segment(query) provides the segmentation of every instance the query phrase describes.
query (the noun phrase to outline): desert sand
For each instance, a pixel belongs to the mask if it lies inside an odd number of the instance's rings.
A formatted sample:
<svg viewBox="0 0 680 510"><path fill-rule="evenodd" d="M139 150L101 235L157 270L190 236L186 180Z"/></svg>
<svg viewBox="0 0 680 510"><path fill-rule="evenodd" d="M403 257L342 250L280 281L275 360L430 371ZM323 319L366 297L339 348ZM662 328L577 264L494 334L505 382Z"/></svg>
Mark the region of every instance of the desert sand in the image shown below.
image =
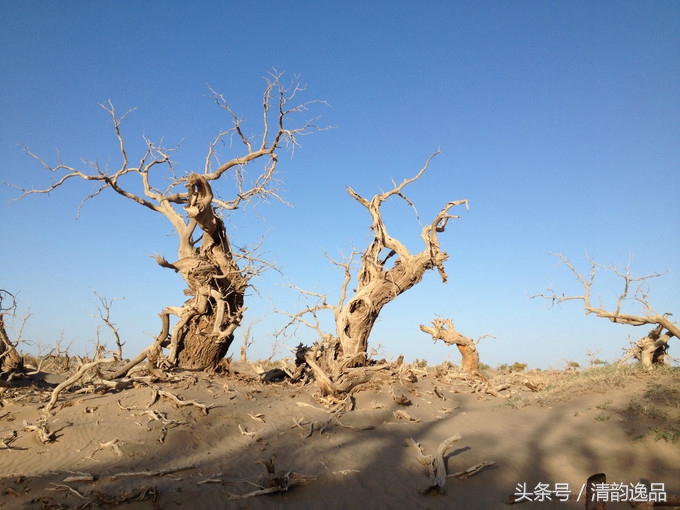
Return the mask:
<svg viewBox="0 0 680 510"><path fill-rule="evenodd" d="M579 371L494 372L494 382L503 381L505 399L474 390L469 383L456 377L456 366L402 366L396 377L358 387L346 401L324 399L315 383L293 385L287 382L264 384L249 363L234 363L232 374L211 374L175 371L164 381L139 381L122 390L84 382L60 393L52 412L44 412L54 387L68 375L41 372L0 387L0 467L0 508L86 508L173 509L177 508L294 509L395 508L438 509L585 508L585 494L578 496L589 475L605 472L607 482L639 487L670 499L680 496L680 372L677 368L649 371L611 366ZM468 477L449 476L442 490L426 491L432 480L427 467L419 462L418 447L406 444L409 437L420 445L425 456L435 454L439 445L457 434L461 436L442 456L448 476L487 461L491 464ZM606 495L610 501L625 492L615 487ZM606 508L630 508L630 502L609 503ZM543 488L552 500L538 501ZM47 442L40 441L41 431L51 436ZM520 487L527 487L522 499Z"/></svg>

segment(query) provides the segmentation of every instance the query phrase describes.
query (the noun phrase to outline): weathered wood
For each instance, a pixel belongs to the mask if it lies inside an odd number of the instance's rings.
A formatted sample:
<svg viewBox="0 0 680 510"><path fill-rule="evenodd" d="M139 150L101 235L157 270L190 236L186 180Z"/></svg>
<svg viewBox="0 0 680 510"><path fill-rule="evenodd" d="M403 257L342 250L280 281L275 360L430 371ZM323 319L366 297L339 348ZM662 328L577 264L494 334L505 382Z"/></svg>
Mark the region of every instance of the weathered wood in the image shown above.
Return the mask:
<svg viewBox="0 0 680 510"><path fill-rule="evenodd" d="M348 391L364 381L367 374L352 370L370 365L368 350L368 339L383 307L420 282L427 271L436 268L443 282L447 283L447 275L443 266L449 255L440 246L438 234L444 231L448 221L459 218L451 213L452 208L463 205L468 209L468 200L448 202L428 225L423 226L420 236L425 246L419 253L412 253L398 240L390 235L383 220L381 209L382 204L392 197L399 197L413 208L413 203L404 195L404 188L422 177L437 152L431 156L421 170L413 177L394 185L393 189L374 195L370 201L348 187L347 192L368 211L372 220L370 228L374 237L363 253L353 250L348 260L342 262L330 261L344 270L345 275L337 305L332 305L327 302L326 296L312 292L300 291L305 295L317 298L318 303L294 315L287 313L291 319L281 332L294 324L302 324L316 330L320 338L306 356L307 362L325 394L335 395ZM335 321L335 334L330 334L321 330L316 313L322 310L332 310ZM361 264L356 274L356 286L352 296L348 295L354 271L354 257L361 254ZM307 320L305 316L311 316L313 320Z"/></svg>
<svg viewBox="0 0 680 510"><path fill-rule="evenodd" d="M297 147L297 137L315 130L324 130L310 120L292 127L289 120L319 101L296 102L305 88L294 78L289 86L282 83L282 74L274 70L266 79L266 87L262 98L263 116L260 140L245 135L241 128L241 120L222 95L212 91L214 101L234 123L232 128L221 132L211 141L202 172L187 174L177 172L173 162L173 154L180 147L166 148L162 143L154 143L145 138L145 149L140 158L130 158L121 127L129 111L120 117L111 102L101 105L111 118L120 153L120 168L101 167L97 161L86 162L83 168L70 166L60 162L52 166L25 147L27 154L37 160L44 169L57 176L47 188L22 189L19 199L34 194L48 194L72 180L92 181L96 188L83 202L109 190L165 217L171 224L178 237L177 262L171 263L161 256L154 257L160 266L178 271L187 284L186 294L191 297L180 307L167 307L163 313L177 315L178 321L171 333L169 364L189 369L216 369L231 345L234 332L242 322L245 290L253 277L271 265L262 261L250 250L233 252L220 211L232 211L256 200L275 199L282 200L275 175L280 151L286 146ZM119 377L146 358L153 364L158 361L160 348L165 347L164 343L156 343L115 374ZM230 172L233 178L234 198L226 200L213 193L213 186ZM223 162L217 149L229 136L237 141L236 156ZM246 178L246 166L258 160L264 163L259 175Z"/></svg>
<svg viewBox="0 0 680 510"><path fill-rule="evenodd" d="M433 327L428 327L424 325L420 325L420 330L432 336L434 341L441 340L448 345L456 345L462 357L462 367L464 372L469 375L484 381L487 379L479 372L479 353L473 340L457 332L451 319L443 319L437 318L433 320Z"/></svg>
<svg viewBox="0 0 680 510"><path fill-rule="evenodd" d="M656 326L647 337L642 339L628 351L621 362L635 356L645 366L664 363L670 337L680 338L680 326L669 319L671 313L662 314L656 311L649 302L646 287L648 280L662 275L654 273L639 277L633 277L630 272L630 261L623 271L614 266L606 267L588 258L591 265L590 275L581 274L563 254L554 254L562 261L578 280L583 288L583 295L558 295L553 289L548 289L548 294L539 294L531 297L541 297L550 301L553 305L569 301L582 301L587 315L591 314L618 324L637 326L651 325ZM623 283L623 288L617 299L615 307L606 308L600 303L597 307L591 303L592 288L597 272L604 269L612 271ZM622 312L623 305L627 301L632 301L642 306L642 312L637 315Z"/></svg>

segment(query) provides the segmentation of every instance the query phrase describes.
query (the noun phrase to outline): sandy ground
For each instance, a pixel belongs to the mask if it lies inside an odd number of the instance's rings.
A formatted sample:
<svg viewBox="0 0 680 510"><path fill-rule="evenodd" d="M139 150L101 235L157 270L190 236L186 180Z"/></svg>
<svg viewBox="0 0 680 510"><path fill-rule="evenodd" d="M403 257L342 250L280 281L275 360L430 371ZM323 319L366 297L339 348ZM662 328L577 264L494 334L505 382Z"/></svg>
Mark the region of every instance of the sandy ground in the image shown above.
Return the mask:
<svg viewBox="0 0 680 510"><path fill-rule="evenodd" d="M120 391L62 392L54 410L47 417L47 426L57 440L42 444L30 425L39 425L52 389L65 376L44 373L0 394L0 466L0 508L233 508L254 509L343 508L516 509L507 502L517 498L518 484L526 484L528 498L536 499L536 487L571 490L571 500L561 502L553 491L550 501L522 502L520 508L585 508L585 495L576 500L586 479L594 473L605 472L608 483L643 484L661 483L668 498L680 495L680 443L656 439L655 430L672 430L680 408L680 376L675 372L635 376L610 384L594 379L551 392L543 374L517 374L511 400L468 392L465 385L440 370L411 368L410 377L394 382L370 384L354 394L353 410L333 413L314 385L262 384L247 364L236 368L241 375L174 373L170 382L145 383ZM420 443L425 454L434 454L440 443L458 433L462 436L443 456L449 475L487 460L496 463L465 479L449 477L442 493L422 495L430 480L428 469L419 463L417 447L404 443L409 437ZM271 461L281 486L288 480L308 482L278 493L237 498L267 486L267 463ZM528 379L543 390L535 393L522 383ZM411 403L403 406L394 400L402 392ZM606 508L631 508L628 503L608 504ZM173 395L190 405L178 406Z"/></svg>

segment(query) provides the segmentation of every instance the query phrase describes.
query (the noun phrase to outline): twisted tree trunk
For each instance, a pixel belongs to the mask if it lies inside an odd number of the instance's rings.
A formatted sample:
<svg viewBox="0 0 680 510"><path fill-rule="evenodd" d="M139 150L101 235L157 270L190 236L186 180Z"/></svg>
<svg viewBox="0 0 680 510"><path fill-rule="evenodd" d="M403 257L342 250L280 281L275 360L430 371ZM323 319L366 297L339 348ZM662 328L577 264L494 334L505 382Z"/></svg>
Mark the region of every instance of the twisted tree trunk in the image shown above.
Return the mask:
<svg viewBox="0 0 680 510"><path fill-rule="evenodd" d="M367 209L372 218L371 228L374 234L374 239L361 258L361 267L357 275L358 285L355 295L345 304L336 310L336 331L341 347L340 356L358 358L367 354L368 338L382 307L421 281L426 271L437 268L443 282L448 281L443 263L448 259L448 255L440 246L437 234L444 231L448 221L459 218L449 213L450 209L460 205L468 206L467 200L449 202L421 232L424 248L420 253L412 254L400 241L389 234L383 220L380 208L385 201L395 195L402 198L413 207L412 203L403 193L403 189L409 184L419 179L428 167L433 154L415 177L407 179L390 191L374 195L371 201L363 197L350 188L346 191ZM390 268L389 261L395 256L394 262Z"/></svg>
<svg viewBox="0 0 680 510"><path fill-rule="evenodd" d="M368 366L368 339L382 308L421 281L426 271L436 268L443 282L447 283L447 275L443 266L449 255L440 246L438 234L444 231L448 221L459 218L450 212L454 207L462 205L468 208L468 200L460 200L447 203L429 224L425 225L420 232L425 247L419 253L411 253L404 244L389 234L383 219L380 206L391 197L398 196L415 209L412 202L406 197L403 191L406 186L416 181L423 175L435 153L427 161L424 167L413 177L405 180L391 190L374 195L370 200L361 196L351 188L347 188L348 193L367 209L372 219L373 240L361 257L361 264L357 276L357 286L353 296L348 298L348 288L352 278L352 260L359 252L354 251L347 262L333 262L344 269L345 276L338 305L327 304L325 296L315 294L320 303L291 316L291 325L297 321L305 322L302 318L306 313L316 317L316 312L328 308L334 312L336 329L335 335L323 333L315 320L316 330L322 338L307 352L306 360L325 393L337 395L347 392L357 385L375 377L374 370L381 367Z"/></svg>
<svg viewBox="0 0 680 510"><path fill-rule="evenodd" d="M7 335L3 317L3 315L0 311L0 372L9 372L23 369L23 357L19 354Z"/></svg>
<svg viewBox="0 0 680 510"><path fill-rule="evenodd" d="M362 270L359 276L359 285L356 293L338 313L337 332L343 356L360 356L367 352L369 336L382 308L388 303L421 281L425 272L443 263L449 256L438 248L432 253L425 251L413 256L408 255L396 261L392 269L386 270L375 260L380 243L374 241L373 246L362 256Z"/></svg>
<svg viewBox="0 0 680 510"><path fill-rule="evenodd" d="M214 368L226 354L234 338L234 332L241 322L244 310L244 296L248 281L235 261L222 219L216 215L212 202L213 196L211 187L204 175L192 174L188 177L187 186L189 198L185 209L192 228L180 233L180 255L186 255L172 264L157 256L160 265L174 269L179 272L189 286L184 292L191 297L181 308L167 307L164 313L177 315L179 319L172 332L169 360L183 368L197 369ZM200 247L196 248L192 236L196 225L202 230Z"/></svg>
<svg viewBox="0 0 680 510"><path fill-rule="evenodd" d="M185 292L190 298L181 307L167 307L161 314L163 329L156 342L114 375L119 377L147 357L152 365L164 362L162 348L168 346L170 315L178 316L178 320L171 332L169 362L184 368L200 369L217 367L232 343L234 332L241 322L244 310L244 294L250 278L270 265L258 259L253 252L233 254L223 222L215 210L232 211L258 200L281 199L275 176L279 151L285 146L296 148L298 136L327 129L318 126L315 119L300 122L297 127L289 125L289 118L307 111L310 105L324 102L316 100L297 103L297 96L306 89L296 77L287 87L281 81L283 74L274 70L266 79L266 85L262 99L263 115L261 136L247 136L241 126L241 121L223 95L211 90L215 102L233 120L233 127L219 132L209 145L203 173L178 177L171 155L180 147L168 148L144 138L146 149L136 166L129 157L121 126L128 112L119 117L111 103L100 105L110 114L120 149L120 167L116 170L100 167L97 161L86 162L84 170L61 163L52 166L25 147L26 152L40 163L45 170L60 176L47 188L22 189L20 199L29 195L50 193L73 179L95 182L97 188L83 202L95 197L108 189L167 218L177 232L179 240L178 261L171 263L161 256L156 256L157 263L181 273L188 286ZM236 195L229 201L214 195L210 183L222 180L229 173L233 174ZM241 154L226 161L221 161L219 148L227 137L241 142ZM246 166L258 160L265 163L259 175L246 179ZM197 227L202 231L200 238L193 237ZM165 177L157 173L163 169L167 172ZM188 191L177 191L184 185Z"/></svg>
<svg viewBox="0 0 680 510"><path fill-rule="evenodd" d="M433 340L441 340L448 345L456 345L462 357L462 369L466 374L485 381L485 377L479 372L479 353L476 347L476 343L471 338L467 337L456 331L453 321L450 319L443 320L438 318L433 321L433 327L428 327L424 325L420 325L420 330L432 336Z"/></svg>

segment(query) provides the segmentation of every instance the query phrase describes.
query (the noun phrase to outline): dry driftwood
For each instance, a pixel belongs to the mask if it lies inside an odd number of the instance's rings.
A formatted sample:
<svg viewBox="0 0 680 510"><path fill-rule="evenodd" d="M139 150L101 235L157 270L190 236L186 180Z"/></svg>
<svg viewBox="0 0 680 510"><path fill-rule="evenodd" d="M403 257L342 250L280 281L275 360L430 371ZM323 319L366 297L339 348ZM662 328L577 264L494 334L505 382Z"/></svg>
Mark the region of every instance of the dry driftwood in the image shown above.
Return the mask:
<svg viewBox="0 0 680 510"><path fill-rule="evenodd" d="M170 467L157 470L148 471L121 472L110 476L110 479L114 480L119 478L142 477L147 477L162 476L168 474L191 469L196 469L198 466L194 464L187 465L183 465Z"/></svg>
<svg viewBox="0 0 680 510"><path fill-rule="evenodd" d="M274 459L272 458L266 461L257 461L264 466L267 471L267 476L254 485L259 485L261 489L240 495L229 493L229 500L246 499L252 497L269 494L288 491L292 487L303 485L309 485L312 481L316 480L316 476L302 475L298 473L290 471L283 473L276 473Z"/></svg>
<svg viewBox="0 0 680 510"><path fill-rule="evenodd" d="M2 437L0 437L0 448L2 448L7 450L11 450L11 443L17 439L18 435L17 430L16 432L15 430L11 432Z"/></svg>
<svg viewBox="0 0 680 510"><path fill-rule="evenodd" d="M435 491L441 491L446 483L447 476L444 456L449 448L462 437L459 433L454 435L443 441L438 447L434 455L425 455L422 446L412 438L405 439L407 446L412 446L416 448L417 452L417 460L428 469L431 482L429 486L421 490L421 493L426 494Z"/></svg>
<svg viewBox="0 0 680 510"><path fill-rule="evenodd" d="M54 388L50 400L45 408L45 412L50 412L54 407L61 392L77 383L83 377L87 371L104 363L111 363L117 361L112 358L102 358L82 365L73 376L70 377Z"/></svg>
<svg viewBox="0 0 680 510"><path fill-rule="evenodd" d="M33 432L36 432L36 437L39 442L43 444L51 443L56 440L54 433L50 431L47 425L47 417L43 416L39 421L38 425L33 425L24 421L23 425L25 430Z"/></svg>
<svg viewBox="0 0 680 510"><path fill-rule="evenodd" d="M456 477L462 479L468 478L485 468L496 464L496 461L484 461L465 470L448 475L446 472L446 464L444 458L447 452L455 442L461 439L461 434L455 434L442 442L438 447L434 455L425 455L422 446L412 438L406 439L406 445L415 447L417 451L417 460L423 465L428 468L429 475L431 479L430 485L420 490L421 494L430 494L434 492L442 492L445 484L448 477Z"/></svg>
<svg viewBox="0 0 680 510"><path fill-rule="evenodd" d="M474 466L458 472L448 475L448 477L454 477L460 479L466 479L475 474L479 472L487 467L495 465L497 463L494 461L482 461Z"/></svg>
<svg viewBox="0 0 680 510"><path fill-rule="evenodd" d="M214 404L210 404L208 405L200 403L194 400L182 400L177 396L167 391L163 390L158 390L158 394L163 397L165 397L172 401L177 407L193 406L197 407L203 411L203 414L208 415L208 410L217 406Z"/></svg>

